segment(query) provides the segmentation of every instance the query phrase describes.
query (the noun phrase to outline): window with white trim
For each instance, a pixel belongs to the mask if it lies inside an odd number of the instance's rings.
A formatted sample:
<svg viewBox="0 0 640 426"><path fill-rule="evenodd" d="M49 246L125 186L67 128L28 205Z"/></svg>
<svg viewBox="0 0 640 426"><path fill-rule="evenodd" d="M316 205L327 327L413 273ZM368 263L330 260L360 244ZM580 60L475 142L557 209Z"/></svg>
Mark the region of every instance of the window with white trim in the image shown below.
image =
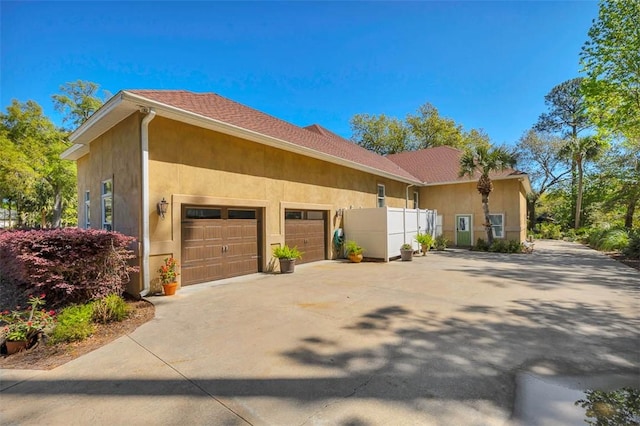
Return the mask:
<svg viewBox="0 0 640 426"><path fill-rule="evenodd" d="M84 219L85 224L84 228L87 229L91 228L90 221L90 192L88 189L86 192L85 190L84 205Z"/></svg>
<svg viewBox="0 0 640 426"><path fill-rule="evenodd" d="M493 232L494 238L504 238L504 214L490 214L489 217Z"/></svg>
<svg viewBox="0 0 640 426"><path fill-rule="evenodd" d="M102 223L102 229L109 231L113 231L113 184L111 179L102 182L101 191L101 201Z"/></svg>
<svg viewBox="0 0 640 426"><path fill-rule="evenodd" d="M380 207L385 207L386 204L385 199L385 185L383 184L378 184L377 187L377 206Z"/></svg>
<svg viewBox="0 0 640 426"><path fill-rule="evenodd" d="M415 209L419 209L419 193L416 191L414 191L413 194L413 208Z"/></svg>

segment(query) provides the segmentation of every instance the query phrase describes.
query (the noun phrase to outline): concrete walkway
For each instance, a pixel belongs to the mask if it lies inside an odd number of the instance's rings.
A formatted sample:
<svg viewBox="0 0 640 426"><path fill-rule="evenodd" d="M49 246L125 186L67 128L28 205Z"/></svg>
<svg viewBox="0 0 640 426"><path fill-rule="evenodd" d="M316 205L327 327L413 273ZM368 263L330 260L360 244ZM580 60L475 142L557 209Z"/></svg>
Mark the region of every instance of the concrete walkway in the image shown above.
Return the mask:
<svg viewBox="0 0 640 426"><path fill-rule="evenodd" d="M530 372L543 377L616 374L633 384L640 383L640 273L594 251L572 243L539 241L532 255L505 255L454 250L437 252L406 262L352 264L330 261L298 266L292 275L259 275L181 289L175 297L154 297L157 318L110 344L51 371L1 370L0 425L72 424L351 425L421 424L426 425L511 425L519 373Z"/></svg>

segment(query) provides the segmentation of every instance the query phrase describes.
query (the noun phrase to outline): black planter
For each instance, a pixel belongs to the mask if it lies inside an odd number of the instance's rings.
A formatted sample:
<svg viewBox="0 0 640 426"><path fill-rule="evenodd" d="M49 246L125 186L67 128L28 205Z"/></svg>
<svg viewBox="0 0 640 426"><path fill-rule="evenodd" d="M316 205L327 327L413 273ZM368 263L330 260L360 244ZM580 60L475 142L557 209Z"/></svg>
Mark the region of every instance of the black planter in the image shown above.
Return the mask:
<svg viewBox="0 0 640 426"><path fill-rule="evenodd" d="M279 259L281 273L293 273L295 268L295 263L296 259L286 259L280 258L282 259Z"/></svg>

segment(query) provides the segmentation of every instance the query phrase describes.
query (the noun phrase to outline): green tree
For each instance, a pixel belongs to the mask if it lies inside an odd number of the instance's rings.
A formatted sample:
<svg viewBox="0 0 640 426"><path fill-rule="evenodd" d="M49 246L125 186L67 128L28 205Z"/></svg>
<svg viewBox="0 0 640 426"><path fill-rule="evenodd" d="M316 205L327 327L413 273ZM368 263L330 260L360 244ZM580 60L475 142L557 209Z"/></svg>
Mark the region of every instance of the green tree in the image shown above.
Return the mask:
<svg viewBox="0 0 640 426"><path fill-rule="evenodd" d="M548 112L541 114L537 122L533 128L537 131L554 133L561 136L570 144L572 140L576 140L582 131L593 127L592 121L587 113L584 97L582 92L583 78L575 78L564 82L554 87L545 97L545 104L548 108ZM571 164L571 207L575 212L577 201L577 165L573 161Z"/></svg>
<svg viewBox="0 0 640 426"><path fill-rule="evenodd" d="M610 211L621 207L625 228L633 229L638 207L640 203L640 151L624 143L618 143L609 150L598 162L598 172L596 176L597 184L602 189L599 197L603 202L603 207Z"/></svg>
<svg viewBox="0 0 640 426"><path fill-rule="evenodd" d="M60 154L69 146L65 133L55 127L51 121L43 115L42 108L34 101L21 102L14 100L5 113L0 114L0 142L3 155L0 161L0 197L15 201L19 215L19 222L24 216L27 225L53 226L57 227L61 225L61 219L66 202L71 198L75 198L75 168L73 163L60 159Z"/></svg>
<svg viewBox="0 0 640 426"><path fill-rule="evenodd" d="M574 230L580 227L582 212L582 203L584 187L584 168L586 163L595 159L605 151L606 147L606 143L597 137L589 136L588 137L570 138L567 144L562 147L560 154L571 159L572 163L576 165L577 179L576 185L577 191L574 213Z"/></svg>
<svg viewBox="0 0 640 426"><path fill-rule="evenodd" d="M562 182L571 171L568 162L560 153L565 143L562 139L547 132L538 132L532 129L522 136L516 148L519 168L528 174L532 185L532 193L527 195L527 207L529 222L529 228L533 229L536 223L536 208L542 196L551 188Z"/></svg>
<svg viewBox="0 0 640 426"><path fill-rule="evenodd" d="M429 102L420 107L415 115L408 114L404 122L396 118L388 117L383 114L379 115L357 114L351 119L352 141L370 150L383 155L412 150L443 146L450 146L460 149L472 148L479 145L490 145L490 138L483 130L471 129L468 133L453 120L439 115L438 110Z"/></svg>
<svg viewBox="0 0 640 426"><path fill-rule="evenodd" d="M494 148L490 146L481 145L473 149L469 149L465 151L460 160L459 177L467 176L474 177L479 173L480 175L477 185L477 190L481 194L483 210L485 218L484 228L485 228L489 245L493 244L493 229L490 221L489 196L493 189L493 183L490 177L490 174L510 168L515 165L516 159L514 155L502 147Z"/></svg>
<svg viewBox="0 0 640 426"><path fill-rule="evenodd" d="M351 119L352 141L365 148L382 155L391 154L406 151L409 147L409 131L402 121L396 118L388 117L383 114L379 115L357 114Z"/></svg>
<svg viewBox="0 0 640 426"><path fill-rule="evenodd" d="M63 114L63 123L71 123L74 128L76 128L86 121L90 116L102 106L103 100L98 97L99 85L95 83L81 80L74 82L69 82L60 86L61 94L56 94L52 96L53 103L56 110ZM109 92L103 91L105 97L110 97Z"/></svg>
<svg viewBox="0 0 640 426"><path fill-rule="evenodd" d="M431 103L426 103L419 108L416 115L408 114L405 121L416 143L416 149L443 146L450 146L458 148L464 148L464 136L462 126L456 124L454 120L440 116L438 111Z"/></svg>
<svg viewBox="0 0 640 426"><path fill-rule="evenodd" d="M584 44L580 56L580 62L587 76L583 86L589 116L597 125L600 132L618 134L636 142L640 141L640 2L636 0L600 0L599 15L588 32L589 40Z"/></svg>

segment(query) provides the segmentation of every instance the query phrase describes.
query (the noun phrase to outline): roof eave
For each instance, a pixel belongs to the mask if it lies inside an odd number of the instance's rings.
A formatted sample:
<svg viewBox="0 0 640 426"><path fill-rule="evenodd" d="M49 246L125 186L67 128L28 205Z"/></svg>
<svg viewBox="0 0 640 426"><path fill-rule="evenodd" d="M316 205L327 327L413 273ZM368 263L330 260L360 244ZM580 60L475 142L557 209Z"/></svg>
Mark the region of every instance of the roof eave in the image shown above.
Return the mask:
<svg viewBox="0 0 640 426"><path fill-rule="evenodd" d="M280 149L301 154L310 157L358 170L410 184L420 184L419 179L412 179L381 170L342 158L327 154L280 139L227 123L157 101L126 91L121 91L122 101L127 101L137 105L143 105L155 109L157 114L161 116L234 136Z"/></svg>
<svg viewBox="0 0 640 426"><path fill-rule="evenodd" d="M512 174L507 176L493 177L490 179L493 181L517 179L524 183L523 184L526 193L531 193L532 191L528 175L529 174L523 173L521 174ZM447 181L435 182L423 182L422 185L426 187L431 186L435 186L457 184L461 184L477 182L477 179L468 179L464 180Z"/></svg>

